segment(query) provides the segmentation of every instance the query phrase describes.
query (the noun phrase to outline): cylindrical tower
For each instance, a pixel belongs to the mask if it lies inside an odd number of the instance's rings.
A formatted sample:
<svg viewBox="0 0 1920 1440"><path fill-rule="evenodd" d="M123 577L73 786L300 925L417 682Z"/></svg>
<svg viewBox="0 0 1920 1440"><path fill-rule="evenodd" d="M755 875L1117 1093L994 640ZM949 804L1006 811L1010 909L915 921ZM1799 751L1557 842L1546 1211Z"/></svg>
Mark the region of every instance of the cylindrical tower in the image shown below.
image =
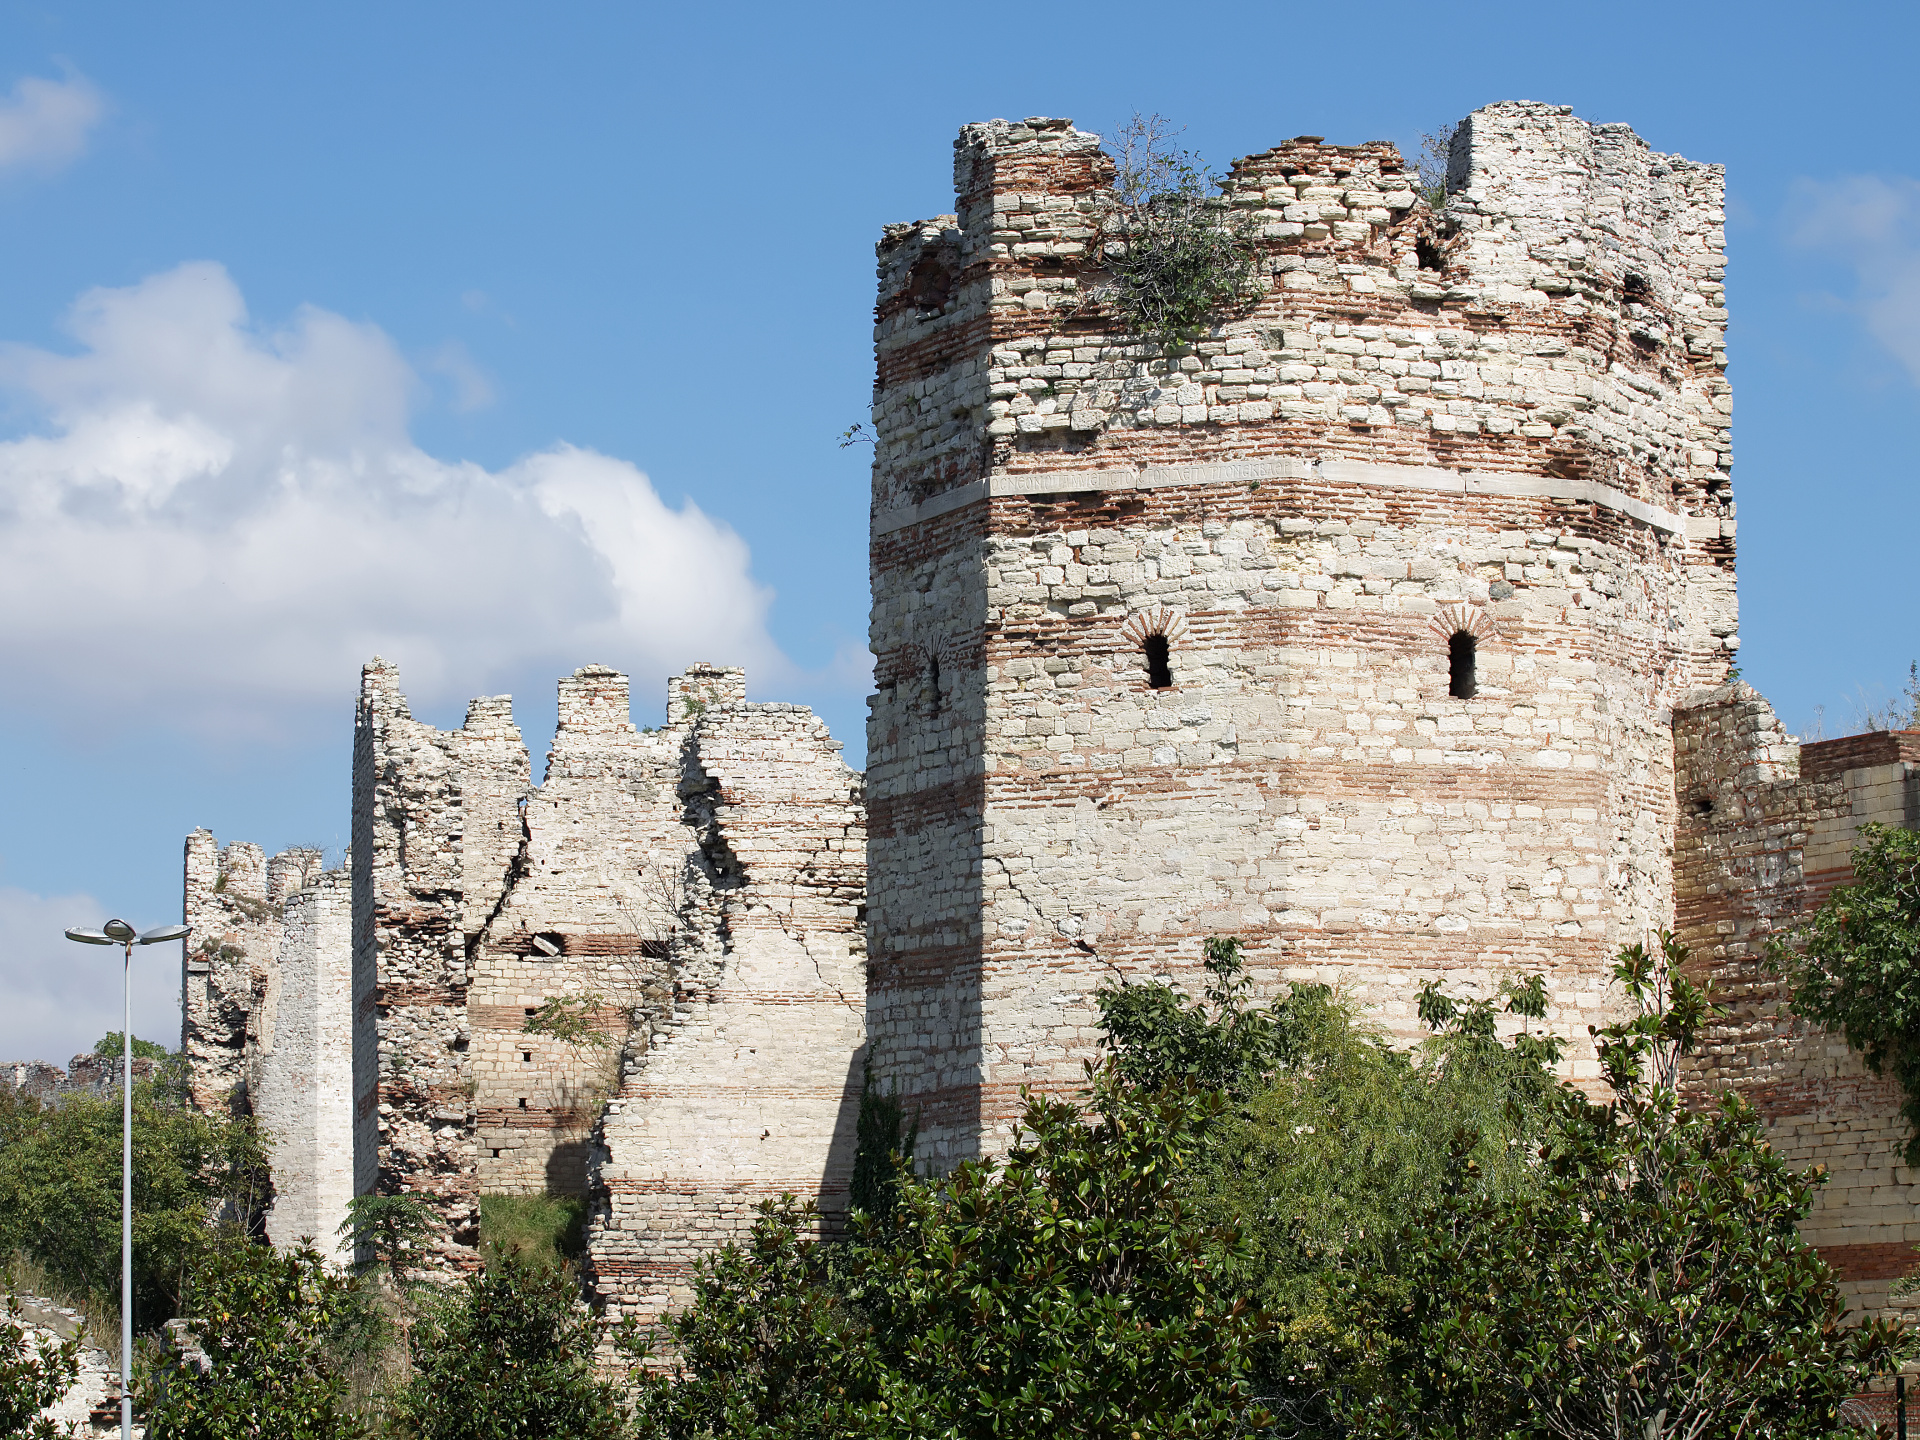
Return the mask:
<svg viewBox="0 0 1920 1440"><path fill-rule="evenodd" d="M1071 1085L1097 1041L1092 993L1104 979L1167 974L1192 983L1204 935L1238 934L1262 983L1309 976L1339 983L1389 1023L1408 1027L1422 979L1488 986L1503 972L1547 971L1558 1025L1585 1045L1614 947L1672 918L1673 702L1726 676L1736 641L1720 169L1654 153L1624 125L1588 125L1562 107L1510 102L1475 111L1455 132L1445 206L1434 209L1392 144L1334 147L1305 136L1233 165L1226 202L1256 239L1260 293L1182 353L1126 333L1098 296L1114 173L1096 138L1050 118L968 125L956 144L957 215L888 229L880 245L871 565L877 686L869 732L870 1033L879 1065L923 1111L923 1154L940 1166L998 1144L1024 1085Z"/></svg>

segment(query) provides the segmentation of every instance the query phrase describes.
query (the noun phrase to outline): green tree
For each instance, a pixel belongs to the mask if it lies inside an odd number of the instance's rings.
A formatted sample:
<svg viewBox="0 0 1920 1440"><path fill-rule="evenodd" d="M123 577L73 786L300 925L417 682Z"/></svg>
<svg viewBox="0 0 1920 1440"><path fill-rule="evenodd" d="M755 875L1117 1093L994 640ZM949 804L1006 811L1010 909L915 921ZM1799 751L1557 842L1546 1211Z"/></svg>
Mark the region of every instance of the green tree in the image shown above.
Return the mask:
<svg viewBox="0 0 1920 1440"><path fill-rule="evenodd" d="M889 1225L897 1202L903 1168L910 1169L917 1140L918 1114L907 1116L896 1086L883 1092L873 1073L871 1052L863 1059L863 1081L856 1123L856 1154L850 1186L850 1205L882 1226Z"/></svg>
<svg viewBox="0 0 1920 1440"><path fill-rule="evenodd" d="M1203 943L1203 964L1208 976L1204 999L1195 1000L1170 985L1121 983L1102 985L1095 997L1103 1031L1102 1046L1112 1054L1119 1077L1148 1091L1173 1083L1219 1089L1236 1098L1263 1085L1275 1069L1290 1059L1299 1040L1299 1007L1312 1007L1326 992L1324 987L1300 987L1267 1008L1251 1009L1246 1004L1251 987L1237 938L1212 936Z"/></svg>
<svg viewBox="0 0 1920 1440"><path fill-rule="evenodd" d="M174 1052L158 1042L140 1039L136 1036L133 1042L133 1054L135 1059L147 1059L163 1061L175 1058ZM98 1057L120 1058L124 1053L123 1032L110 1031L93 1046L92 1053Z"/></svg>
<svg viewBox="0 0 1920 1440"><path fill-rule="evenodd" d="M508 1252L427 1304L413 1332L416 1373L395 1399L394 1418L402 1434L421 1440L616 1440L626 1434L627 1414L618 1389L596 1376L594 1360L599 1328L580 1298L578 1281L569 1270Z"/></svg>
<svg viewBox="0 0 1920 1440"><path fill-rule="evenodd" d="M80 1343L77 1338L63 1341L44 1336L34 1336L21 1321L18 1298L8 1290L5 1316L0 1318L0 1440L58 1440L59 1432L53 1421L41 1418L40 1412L65 1396L78 1377Z"/></svg>
<svg viewBox="0 0 1920 1440"><path fill-rule="evenodd" d="M750 1243L704 1265L691 1309L668 1326L679 1358L675 1377L649 1380L641 1404L642 1434L657 1436L952 1436L959 1440L1049 1433L1099 1437L1225 1436L1261 1419L1246 1386L1251 1349L1266 1320L1242 1295L1238 1236L1195 1223L1177 1194L1176 1179L1225 1099L1189 1086L1143 1092L1109 1068L1094 1072L1081 1104L1032 1096L1005 1161L970 1161L938 1181L902 1175L891 1229L866 1225L865 1242L839 1251L804 1237L810 1212L791 1205L767 1207Z"/></svg>
<svg viewBox="0 0 1920 1440"><path fill-rule="evenodd" d="M229 1229L198 1258L185 1297L193 1315L186 1327L203 1358L169 1346L138 1380L152 1440L338 1440L361 1432L349 1409L343 1339L355 1321L356 1299L347 1280L330 1272L310 1245L285 1255Z"/></svg>
<svg viewBox="0 0 1920 1440"><path fill-rule="evenodd" d="M1613 1099L1598 1105L1570 1086L1558 1092L1536 1185L1503 1192L1474 1183L1471 1150L1456 1145L1451 1192L1402 1233L1412 1287L1393 1296L1396 1343L1378 1402L1354 1409L1362 1433L1453 1440L1492 1436L1553 1436L1576 1440L1722 1440L1833 1435L1841 1402L1912 1348L1904 1332L1879 1320L1850 1330L1834 1276L1797 1233L1821 1176L1793 1171L1771 1150L1756 1112L1732 1095L1704 1114L1685 1107L1674 1085L1679 1059L1690 1051L1710 1013L1706 997L1680 973L1685 949L1665 935L1658 953L1635 945L1622 953L1614 971L1639 1013L1595 1034Z"/></svg>
<svg viewBox="0 0 1920 1440"><path fill-rule="evenodd" d="M55 1107L0 1094L0 1253L22 1250L41 1263L62 1292L117 1312L120 1252L122 1107L118 1096L71 1096ZM175 1086L161 1080L135 1083L133 1110L135 1319L140 1328L151 1328L175 1313L191 1261L211 1241L210 1215L223 1214L246 1229L257 1227L272 1197L266 1137L248 1120L204 1115L186 1108Z"/></svg>
<svg viewBox="0 0 1920 1440"><path fill-rule="evenodd" d="M1890 1074L1904 1094L1902 1113L1909 1126L1904 1158L1909 1166L1920 1166L1920 833L1867 822L1851 854L1854 883L1837 889L1794 937L1795 945L1774 943L1771 961L1791 981L1793 1009L1807 1020L1841 1034L1875 1074Z"/></svg>
<svg viewBox="0 0 1920 1440"><path fill-rule="evenodd" d="M440 1226L432 1210L413 1195L366 1194L353 1197L348 1203L348 1214L335 1233L351 1243L359 1269L384 1269L396 1287L404 1286L411 1272L421 1266L431 1253L431 1243Z"/></svg>

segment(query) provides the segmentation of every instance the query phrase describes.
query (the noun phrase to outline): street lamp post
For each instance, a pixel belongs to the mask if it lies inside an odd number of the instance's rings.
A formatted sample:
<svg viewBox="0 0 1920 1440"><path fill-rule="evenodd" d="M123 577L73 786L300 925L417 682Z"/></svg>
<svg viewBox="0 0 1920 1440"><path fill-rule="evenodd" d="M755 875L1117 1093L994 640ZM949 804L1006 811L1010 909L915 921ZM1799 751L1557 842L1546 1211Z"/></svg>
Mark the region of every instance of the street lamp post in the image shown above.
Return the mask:
<svg viewBox="0 0 1920 1440"><path fill-rule="evenodd" d="M115 917L96 930L70 928L64 932L71 941L96 945L123 945L123 1124L121 1398L120 1403L122 1440L131 1440L132 1255L132 1047L130 991L131 950L135 944L147 945L183 938L191 928L186 925L163 926L138 934L130 923Z"/></svg>

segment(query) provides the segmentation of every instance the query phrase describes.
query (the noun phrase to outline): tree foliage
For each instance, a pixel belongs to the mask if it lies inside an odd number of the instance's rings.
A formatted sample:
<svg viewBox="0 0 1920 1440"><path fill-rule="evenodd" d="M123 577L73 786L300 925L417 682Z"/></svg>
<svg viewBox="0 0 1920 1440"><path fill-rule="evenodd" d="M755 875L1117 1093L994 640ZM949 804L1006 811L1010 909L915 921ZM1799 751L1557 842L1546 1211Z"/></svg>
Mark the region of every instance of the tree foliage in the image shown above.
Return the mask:
<svg viewBox="0 0 1920 1440"><path fill-rule="evenodd" d="M7 1440L58 1440L59 1433L53 1421L42 1418L40 1412L65 1396L78 1377L80 1342L77 1338L63 1341L44 1335L35 1336L21 1320L18 1298L8 1290L5 1315L0 1317L0 1436Z"/></svg>
<svg viewBox="0 0 1920 1440"><path fill-rule="evenodd" d="M1756 1112L1731 1094L1705 1113L1682 1104L1672 1078L1711 1012L1706 996L1680 973L1685 949L1665 935L1657 954L1636 945L1622 952L1614 974L1638 1008L1632 1017L1596 1032L1602 1067L1615 1094L1598 1104L1570 1086L1558 1090L1532 1185L1502 1191L1476 1184L1470 1151L1454 1147L1449 1192L1402 1233L1412 1282L1390 1320L1396 1343L1380 1402L1357 1413L1366 1434L1456 1440L1486 1436L1552 1436L1575 1440L1719 1440L1833 1435L1841 1402L1911 1348L1905 1333L1881 1320L1849 1329L1835 1278L1796 1230L1823 1175L1794 1172L1771 1150Z"/></svg>
<svg viewBox="0 0 1920 1440"><path fill-rule="evenodd" d="M703 1265L693 1306L669 1325L678 1360L674 1376L650 1380L640 1410L647 1436L899 1436L1007 1437L1046 1433L1101 1437L1225 1436L1258 1416L1246 1384L1252 1344L1267 1322L1243 1296L1239 1237L1195 1222L1178 1196L1177 1181L1223 1097L1184 1086L1144 1092L1108 1069L1092 1073L1081 1103L1032 1096L1005 1161L969 1161L938 1181L902 1174L893 1226L884 1234L868 1223L862 1242L838 1249L805 1238L810 1212L790 1203L766 1208L749 1244Z"/></svg>
<svg viewBox="0 0 1920 1440"><path fill-rule="evenodd" d="M568 1269L509 1252L426 1303L412 1335L416 1372L396 1397L392 1415L400 1433L418 1440L616 1440L626 1434L626 1412L617 1388L597 1377L593 1363L599 1328L580 1298L578 1281Z"/></svg>
<svg viewBox="0 0 1920 1440"><path fill-rule="evenodd" d="M117 1311L120 1262L122 1107L119 1096L70 1095L54 1106L0 1093L0 1253L22 1250L38 1261L61 1292ZM200 1114L187 1107L177 1087L165 1078L134 1083L134 1312L137 1325L148 1329L177 1312L181 1289L193 1258L211 1242L210 1216L221 1213L245 1226L257 1226L272 1198L267 1139L250 1120Z"/></svg>
<svg viewBox="0 0 1920 1440"><path fill-rule="evenodd" d="M1890 1074L1905 1096L1902 1113L1910 1128L1904 1157L1908 1166L1920 1165L1920 833L1873 823L1863 824L1851 856L1854 882L1835 891L1794 938L1799 949L1777 943L1771 952L1775 964L1791 981L1794 1011L1816 1024L1840 1033L1874 1073Z"/></svg>
<svg viewBox="0 0 1920 1440"><path fill-rule="evenodd" d="M151 1440L342 1440L361 1431L349 1408L344 1356L359 1302L347 1280L330 1272L310 1245L284 1254L230 1230L199 1257L187 1288L188 1332L207 1360L204 1369L179 1349L166 1348L139 1381Z"/></svg>
<svg viewBox="0 0 1920 1440"><path fill-rule="evenodd" d="M1232 211L1216 178L1196 155L1172 147L1172 134L1162 116L1135 117L1119 132L1112 209L1102 236L1101 254L1111 278L1093 292L1133 333L1170 350L1189 347L1220 314L1244 303L1257 295L1259 252L1251 220Z"/></svg>
<svg viewBox="0 0 1920 1440"><path fill-rule="evenodd" d="M871 1052L863 1061L862 1088L856 1122L856 1152L850 1186L850 1204L882 1227L889 1225L897 1202L902 1173L911 1169L918 1130L918 1113L908 1117L896 1086L883 1092L873 1073Z"/></svg>
<svg viewBox="0 0 1920 1440"><path fill-rule="evenodd" d="M431 1244L440 1227L432 1210L414 1195L367 1194L354 1196L348 1203L346 1218L337 1229L338 1236L349 1241L354 1251L357 1269L384 1269L396 1286L405 1284L411 1272L421 1266L431 1253Z"/></svg>

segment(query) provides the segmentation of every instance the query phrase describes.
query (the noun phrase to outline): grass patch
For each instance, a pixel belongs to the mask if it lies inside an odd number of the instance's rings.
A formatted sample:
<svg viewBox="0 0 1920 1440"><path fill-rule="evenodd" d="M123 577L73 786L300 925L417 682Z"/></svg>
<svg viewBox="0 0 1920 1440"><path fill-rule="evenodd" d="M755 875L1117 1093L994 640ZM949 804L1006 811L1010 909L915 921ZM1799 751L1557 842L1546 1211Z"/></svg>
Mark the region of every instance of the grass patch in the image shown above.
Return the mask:
<svg viewBox="0 0 1920 1440"><path fill-rule="evenodd" d="M480 1244L489 1266L497 1256L510 1254L553 1264L577 1262L585 1256L586 1203L582 1198L544 1195L514 1195L494 1194L481 1196Z"/></svg>

